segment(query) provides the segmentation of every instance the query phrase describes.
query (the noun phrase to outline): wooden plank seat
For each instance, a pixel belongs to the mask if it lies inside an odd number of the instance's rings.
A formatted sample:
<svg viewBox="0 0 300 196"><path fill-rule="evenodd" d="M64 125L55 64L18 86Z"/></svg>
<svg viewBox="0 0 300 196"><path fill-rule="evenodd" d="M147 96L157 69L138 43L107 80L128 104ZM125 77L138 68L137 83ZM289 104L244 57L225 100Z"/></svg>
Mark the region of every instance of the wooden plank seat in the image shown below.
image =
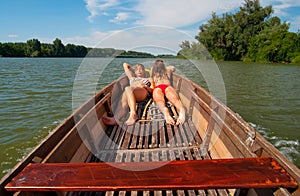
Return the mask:
<svg viewBox="0 0 300 196"><path fill-rule="evenodd" d="M270 188L277 187L296 188L298 183L272 158L246 158L224 159L183 161L161 162L148 162L104 163L56 163L30 164L5 187L7 191L88 191L131 190L179 190L233 188Z"/></svg>

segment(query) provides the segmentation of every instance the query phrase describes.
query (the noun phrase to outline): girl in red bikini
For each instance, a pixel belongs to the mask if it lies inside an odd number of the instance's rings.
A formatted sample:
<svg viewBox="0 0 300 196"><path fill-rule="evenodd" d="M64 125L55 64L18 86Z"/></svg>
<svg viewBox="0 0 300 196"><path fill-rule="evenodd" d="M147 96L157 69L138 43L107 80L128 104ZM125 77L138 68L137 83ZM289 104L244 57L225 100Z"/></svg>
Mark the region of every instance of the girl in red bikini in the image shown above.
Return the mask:
<svg viewBox="0 0 300 196"><path fill-rule="evenodd" d="M175 67L173 66L168 66L167 68L162 60L156 60L154 64L151 69L152 83L152 87L154 88L153 93L153 99L156 103L161 112L163 113L167 124L176 125L174 124L179 125L184 123L185 119L185 110L179 97L175 90L171 85L170 80L171 73L175 71ZM179 116L176 122L175 121L170 114L168 109L166 106L165 100L165 96L176 108L179 113Z"/></svg>

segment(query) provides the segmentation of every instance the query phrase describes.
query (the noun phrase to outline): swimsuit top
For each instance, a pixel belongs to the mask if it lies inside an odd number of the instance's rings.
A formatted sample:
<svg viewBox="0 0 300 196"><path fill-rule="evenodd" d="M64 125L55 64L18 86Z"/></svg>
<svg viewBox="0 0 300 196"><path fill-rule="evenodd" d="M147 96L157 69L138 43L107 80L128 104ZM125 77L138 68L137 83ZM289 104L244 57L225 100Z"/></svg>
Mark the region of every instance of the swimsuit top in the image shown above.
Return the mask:
<svg viewBox="0 0 300 196"><path fill-rule="evenodd" d="M151 85L151 83L148 79L144 78L137 77L133 77L129 80L130 84L131 84L135 82L143 82L146 86L150 87Z"/></svg>

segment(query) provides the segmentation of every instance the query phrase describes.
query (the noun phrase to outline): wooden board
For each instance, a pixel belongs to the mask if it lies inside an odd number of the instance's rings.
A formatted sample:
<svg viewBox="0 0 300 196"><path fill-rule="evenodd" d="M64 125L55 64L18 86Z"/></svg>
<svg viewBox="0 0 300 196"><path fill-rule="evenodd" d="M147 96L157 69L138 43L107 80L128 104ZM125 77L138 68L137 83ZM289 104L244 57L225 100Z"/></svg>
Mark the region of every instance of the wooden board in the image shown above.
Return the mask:
<svg viewBox="0 0 300 196"><path fill-rule="evenodd" d="M30 164L5 187L7 191L97 191L120 190L170 190L175 189L180 190L203 189L228 188L261 188L284 187L296 188L297 184L273 158L250 158L240 159L197 160L187 161L157 162L147 162L105 163L56 163Z"/></svg>

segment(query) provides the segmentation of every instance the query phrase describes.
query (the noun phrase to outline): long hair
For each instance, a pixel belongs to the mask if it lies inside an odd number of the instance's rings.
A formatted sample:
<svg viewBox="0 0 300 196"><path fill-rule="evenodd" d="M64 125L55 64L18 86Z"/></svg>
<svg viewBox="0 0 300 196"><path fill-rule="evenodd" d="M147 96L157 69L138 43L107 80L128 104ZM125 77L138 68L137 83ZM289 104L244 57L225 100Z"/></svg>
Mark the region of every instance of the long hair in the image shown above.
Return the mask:
<svg viewBox="0 0 300 196"><path fill-rule="evenodd" d="M168 77L165 65L163 61L164 60L156 60L152 67L152 72L151 72L153 80L155 78L161 79L165 79L168 78Z"/></svg>

